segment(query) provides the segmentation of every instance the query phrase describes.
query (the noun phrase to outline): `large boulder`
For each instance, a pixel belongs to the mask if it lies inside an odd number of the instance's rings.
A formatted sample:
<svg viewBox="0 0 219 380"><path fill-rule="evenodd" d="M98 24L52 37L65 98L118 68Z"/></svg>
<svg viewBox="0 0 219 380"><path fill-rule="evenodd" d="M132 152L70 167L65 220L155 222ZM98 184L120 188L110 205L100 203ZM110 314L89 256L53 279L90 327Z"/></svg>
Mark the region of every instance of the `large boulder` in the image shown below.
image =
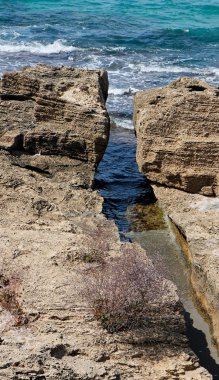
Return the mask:
<svg viewBox="0 0 219 380"><path fill-rule="evenodd" d="M186 78L182 78L163 88L157 88L137 93L135 97L135 103L134 120L137 137L137 161L141 171L154 183L160 184L193 193L199 193L205 195L219 195L219 94L219 90L210 86L206 83L196 79Z"/></svg>
<svg viewBox="0 0 219 380"><path fill-rule="evenodd" d="M109 118L105 106L108 88L107 72L95 70L85 70L65 67L55 68L44 65L39 65L35 67L29 67L17 72L13 72L4 74L1 85L0 116L0 148L10 151L16 150L31 155L37 154L66 156L96 165L101 159L107 145L109 133Z"/></svg>

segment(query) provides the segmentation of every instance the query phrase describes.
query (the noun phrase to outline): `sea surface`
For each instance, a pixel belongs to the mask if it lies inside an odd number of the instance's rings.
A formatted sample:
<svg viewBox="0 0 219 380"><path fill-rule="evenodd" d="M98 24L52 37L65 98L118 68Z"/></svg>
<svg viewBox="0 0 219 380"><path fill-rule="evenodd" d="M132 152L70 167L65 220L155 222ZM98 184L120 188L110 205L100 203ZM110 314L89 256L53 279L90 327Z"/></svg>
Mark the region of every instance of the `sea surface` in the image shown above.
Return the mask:
<svg viewBox="0 0 219 380"><path fill-rule="evenodd" d="M75 0L0 0L0 74L6 70L14 70L26 65L33 65L40 62L56 65L65 65L90 68L103 68L109 71L110 87L108 105L112 117L119 126L126 128L132 128L132 96L137 90L163 85L181 76L193 76L205 79L210 83L218 85L219 81L219 0L213 0Z"/></svg>

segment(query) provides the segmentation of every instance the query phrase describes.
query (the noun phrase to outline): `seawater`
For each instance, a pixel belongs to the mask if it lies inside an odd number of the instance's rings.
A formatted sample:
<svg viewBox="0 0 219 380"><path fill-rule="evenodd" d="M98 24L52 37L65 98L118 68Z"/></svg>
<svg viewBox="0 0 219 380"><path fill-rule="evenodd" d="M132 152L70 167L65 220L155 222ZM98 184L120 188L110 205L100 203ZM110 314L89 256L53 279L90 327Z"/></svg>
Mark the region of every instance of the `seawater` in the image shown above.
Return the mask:
<svg viewBox="0 0 219 380"><path fill-rule="evenodd" d="M96 183L105 199L104 211L107 216L115 220L121 234L126 235L129 225L126 215L127 207L141 200L150 201L152 195L146 179L138 171L135 159L135 141L132 122L133 104L133 96L137 91L158 86L162 86L181 76L199 77L216 86L219 84L219 0L85 0L40 0L36 1L26 0L0 0L0 77L4 71L19 69L24 66L40 63L88 68L99 68L108 70L110 84L108 106L111 118L118 127L112 130L110 142L103 160L99 166L96 178ZM198 340L198 346L194 348L202 363L213 375L213 379L218 379L218 367L210 355L204 334L194 328L201 316L196 316L194 325L190 320L196 312L195 307L185 304L185 313L192 347ZM150 245L148 236L146 242ZM152 240L151 247L156 242Z"/></svg>
<svg viewBox="0 0 219 380"><path fill-rule="evenodd" d="M108 105L111 115L117 124L125 128L132 128L132 96L136 91L147 88L164 85L180 76L193 76L205 79L210 83L219 85L219 0L90 0L39 0L35 1L27 0L0 0L0 75L3 71L17 69L26 65L33 65L40 62L56 65L65 65L90 68L104 68L109 72L110 86Z"/></svg>

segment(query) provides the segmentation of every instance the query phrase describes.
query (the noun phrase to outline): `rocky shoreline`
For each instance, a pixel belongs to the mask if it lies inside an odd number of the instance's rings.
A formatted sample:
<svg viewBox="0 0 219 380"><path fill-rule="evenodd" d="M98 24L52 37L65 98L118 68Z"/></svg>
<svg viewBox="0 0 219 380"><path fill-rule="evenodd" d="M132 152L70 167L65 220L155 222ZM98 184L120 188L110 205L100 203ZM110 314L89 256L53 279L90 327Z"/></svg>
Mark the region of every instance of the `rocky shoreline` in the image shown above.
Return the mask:
<svg viewBox="0 0 219 380"><path fill-rule="evenodd" d="M80 380L103 379L113 380L128 379L212 379L206 370L200 367L197 358L189 347L185 332L185 325L176 288L170 281L165 282L167 296L157 314L149 316L148 328L140 332L126 332L108 333L95 318L80 292L88 272L95 264L92 260L94 254L102 254L109 263L123 254L124 249L131 249L140 254L146 254L138 245L120 242L118 232L113 222L106 220L102 213L102 199L92 188L95 169L103 154L108 141L110 126L109 117L105 107L108 87L106 72L64 68L56 68L40 65L34 68L26 68L20 72L6 73L1 82L0 119L0 154L1 160L0 183L1 234L0 245L2 253L0 259L0 379L33 380L76 379Z"/></svg>
<svg viewBox="0 0 219 380"><path fill-rule="evenodd" d="M135 102L135 125L137 137L138 149L137 158L140 169L151 181L156 196L162 208L176 226L182 237L181 242L191 268L191 282L201 306L210 318L214 341L219 346L219 284L218 280L219 266L219 209L218 188L219 146L218 112L219 106L218 89L210 86L206 82L188 78L183 78L165 87L151 90L136 95Z"/></svg>
<svg viewBox="0 0 219 380"><path fill-rule="evenodd" d="M218 254L219 204L219 198L207 198L203 196L194 194L186 194L178 190L159 187L154 185L153 188L162 208L177 228L180 233L181 237L180 243L187 259L190 265L191 271L190 281L201 307L210 319L212 334L215 343L219 348L219 304L218 300L219 288L218 277L219 265Z"/></svg>

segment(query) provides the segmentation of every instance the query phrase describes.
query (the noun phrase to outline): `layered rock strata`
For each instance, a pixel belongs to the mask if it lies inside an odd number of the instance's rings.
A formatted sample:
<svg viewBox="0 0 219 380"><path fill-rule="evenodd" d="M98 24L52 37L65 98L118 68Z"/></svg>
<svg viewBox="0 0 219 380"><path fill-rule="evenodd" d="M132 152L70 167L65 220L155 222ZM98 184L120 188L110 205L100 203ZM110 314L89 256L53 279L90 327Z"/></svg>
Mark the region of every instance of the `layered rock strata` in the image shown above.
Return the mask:
<svg viewBox="0 0 219 380"><path fill-rule="evenodd" d="M3 77L1 84L1 106L0 148L9 151L18 151L30 155L36 154L62 156L76 159L91 164L95 164L99 162L107 145L109 133L109 119L105 107L108 85L107 73L103 71L86 71L64 67L57 69L42 65L39 65L37 69L27 68L19 72L6 73Z"/></svg>
<svg viewBox="0 0 219 380"><path fill-rule="evenodd" d="M213 337L219 348L219 198L211 198L196 194L189 194L179 190L160 187L153 185L155 194L163 208L173 222L177 227L183 238L179 240L190 264L191 268L191 282L201 304L207 312L211 319Z"/></svg>
<svg viewBox="0 0 219 380"><path fill-rule="evenodd" d="M219 195L219 173L218 175L219 161L219 90L210 86L206 83L199 80L188 78L182 78L165 87L152 89L144 92L139 92L135 97L135 107L134 116L135 128L138 140L137 151L137 160L140 170L154 183L156 183L193 193L198 193L211 196Z"/></svg>
<svg viewBox="0 0 219 380"><path fill-rule="evenodd" d="M188 78L182 78L167 86L143 92L136 95L135 100L135 127L137 135L137 158L140 170L151 180L157 198L164 209L178 229L185 240L182 244L191 266L191 281L194 288L202 305L211 317L212 324L215 341L219 344L219 283L218 279L219 267L219 199L215 197L205 197L219 195L218 185L219 167L219 91L202 81Z"/></svg>
<svg viewBox="0 0 219 380"><path fill-rule="evenodd" d="M1 84L0 119L1 136L0 167L0 269L0 379L27 380L59 380L76 379L80 380L157 379L211 379L206 371L199 366L197 359L188 347L180 304L174 285L166 281L166 297L163 308L150 318L147 329L139 336L137 332L108 334L94 318L81 293L87 274L94 264L90 263L93 254L103 255L109 261L121 254L126 247L140 251L140 247L121 243L114 223L106 220L102 213L102 198L89 187L93 179L95 167L103 154L109 134L109 119L105 107L105 100L107 93L107 77L105 72L63 68L58 69L45 66L39 66L18 72L5 74Z"/></svg>

